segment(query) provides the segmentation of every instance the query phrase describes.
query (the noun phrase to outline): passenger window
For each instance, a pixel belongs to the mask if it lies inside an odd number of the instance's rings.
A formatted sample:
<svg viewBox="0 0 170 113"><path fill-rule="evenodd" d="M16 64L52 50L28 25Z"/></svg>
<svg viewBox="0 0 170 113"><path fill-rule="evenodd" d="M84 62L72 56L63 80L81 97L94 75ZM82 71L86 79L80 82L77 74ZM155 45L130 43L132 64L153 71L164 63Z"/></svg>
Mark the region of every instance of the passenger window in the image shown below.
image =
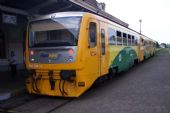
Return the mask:
<svg viewBox="0 0 170 113"><path fill-rule="evenodd" d="M132 46L135 46L135 40L133 35L132 38Z"/></svg>
<svg viewBox="0 0 170 113"><path fill-rule="evenodd" d="M116 32L117 36L117 45L122 45L122 33L119 31Z"/></svg>
<svg viewBox="0 0 170 113"><path fill-rule="evenodd" d="M131 46L131 35L128 34L128 46Z"/></svg>
<svg viewBox="0 0 170 113"><path fill-rule="evenodd" d="M96 30L97 26L96 28L96 24L97 23L91 22L89 28L89 47L92 48L96 46L97 32L97 28Z"/></svg>
<svg viewBox="0 0 170 113"><path fill-rule="evenodd" d="M114 29L110 28L108 30L108 37L109 41L108 39L109 45L116 45L116 39L115 35L116 33Z"/></svg>
<svg viewBox="0 0 170 113"><path fill-rule="evenodd" d="M102 50L102 55L106 54L105 53L105 30L103 29L101 29L101 38Z"/></svg>
<svg viewBox="0 0 170 113"><path fill-rule="evenodd" d="M152 47L152 42L150 42L150 47Z"/></svg>
<svg viewBox="0 0 170 113"><path fill-rule="evenodd" d="M144 42L144 46L147 46L147 43L145 39Z"/></svg>
<svg viewBox="0 0 170 113"><path fill-rule="evenodd" d="M138 40L136 36L135 37L135 46L137 46L138 42Z"/></svg>
<svg viewBox="0 0 170 113"><path fill-rule="evenodd" d="M143 45L143 39L141 37L140 41L140 45L144 46Z"/></svg>
<svg viewBox="0 0 170 113"><path fill-rule="evenodd" d="M127 34L125 33L123 33L123 45L126 46L127 46Z"/></svg>

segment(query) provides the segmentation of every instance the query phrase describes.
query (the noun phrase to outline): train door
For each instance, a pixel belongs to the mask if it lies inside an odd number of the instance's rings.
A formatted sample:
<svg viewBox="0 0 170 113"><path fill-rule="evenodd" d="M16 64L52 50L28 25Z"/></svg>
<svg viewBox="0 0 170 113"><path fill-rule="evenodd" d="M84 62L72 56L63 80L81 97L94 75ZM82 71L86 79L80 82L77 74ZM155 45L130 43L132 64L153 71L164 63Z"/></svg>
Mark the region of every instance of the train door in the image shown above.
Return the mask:
<svg viewBox="0 0 170 113"><path fill-rule="evenodd" d="M99 40L100 52L100 57L99 55L100 61L100 65L99 63L100 67L99 66L100 70L99 68L100 71L100 75L104 75L108 73L107 64L108 64L107 61L108 59L107 58L106 43L106 24L104 22L100 22L100 36Z"/></svg>
<svg viewBox="0 0 170 113"><path fill-rule="evenodd" d="M100 67L99 63L100 65L99 54L100 54L99 47L99 24L98 20L92 19L90 19L89 24L89 32L88 36L89 34L88 38L89 36L88 41L89 54L90 58L89 56L88 59L86 63L88 62L88 71L91 75L96 76L100 76Z"/></svg>

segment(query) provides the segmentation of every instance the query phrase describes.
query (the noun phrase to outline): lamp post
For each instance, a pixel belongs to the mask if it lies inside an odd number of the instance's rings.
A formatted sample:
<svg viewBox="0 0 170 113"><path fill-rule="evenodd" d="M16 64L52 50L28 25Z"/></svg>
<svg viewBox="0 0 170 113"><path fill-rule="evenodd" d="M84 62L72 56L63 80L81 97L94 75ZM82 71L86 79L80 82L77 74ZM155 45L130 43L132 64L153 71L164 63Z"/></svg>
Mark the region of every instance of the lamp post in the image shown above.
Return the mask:
<svg viewBox="0 0 170 113"><path fill-rule="evenodd" d="M141 33L141 27L142 19L139 20L140 24L140 35Z"/></svg>

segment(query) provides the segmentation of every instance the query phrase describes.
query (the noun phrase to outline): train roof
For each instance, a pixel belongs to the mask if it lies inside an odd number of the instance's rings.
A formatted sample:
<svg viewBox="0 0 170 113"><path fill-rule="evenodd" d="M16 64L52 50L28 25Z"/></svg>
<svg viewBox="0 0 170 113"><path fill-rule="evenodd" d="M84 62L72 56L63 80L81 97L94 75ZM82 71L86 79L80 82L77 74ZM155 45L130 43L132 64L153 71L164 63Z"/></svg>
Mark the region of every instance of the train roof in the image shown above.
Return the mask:
<svg viewBox="0 0 170 113"><path fill-rule="evenodd" d="M72 17L76 16L74 17L79 16L83 16L85 12L56 12L58 13L54 13L46 15L38 15L31 18L30 17L30 21L35 21L48 19L58 17Z"/></svg>
<svg viewBox="0 0 170 113"><path fill-rule="evenodd" d="M38 15L31 18L30 21L35 21L48 19L58 17L71 17L69 16L74 17L75 15L75 17L79 16L83 16L84 14L88 14L95 15L96 16L104 19L107 20L108 23L115 23L115 25L121 28L123 28L127 30L131 30L130 31L142 36L144 39L145 40L149 40L150 41L157 42L152 39L142 34L141 34L138 32L128 27L123 26L115 22L103 17L102 16L87 12L78 12L80 11L76 12L74 11L72 12L59 12L46 15L40 16Z"/></svg>

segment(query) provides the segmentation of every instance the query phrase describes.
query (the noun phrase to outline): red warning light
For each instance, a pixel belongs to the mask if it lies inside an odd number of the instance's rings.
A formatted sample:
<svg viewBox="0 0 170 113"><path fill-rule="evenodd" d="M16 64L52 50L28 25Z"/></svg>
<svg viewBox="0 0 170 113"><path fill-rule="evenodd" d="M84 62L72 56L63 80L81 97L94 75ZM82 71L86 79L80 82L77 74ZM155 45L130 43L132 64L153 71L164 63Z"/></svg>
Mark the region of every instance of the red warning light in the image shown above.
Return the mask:
<svg viewBox="0 0 170 113"><path fill-rule="evenodd" d="M72 49L70 49L69 52L70 55L73 55L74 54L74 50Z"/></svg>

